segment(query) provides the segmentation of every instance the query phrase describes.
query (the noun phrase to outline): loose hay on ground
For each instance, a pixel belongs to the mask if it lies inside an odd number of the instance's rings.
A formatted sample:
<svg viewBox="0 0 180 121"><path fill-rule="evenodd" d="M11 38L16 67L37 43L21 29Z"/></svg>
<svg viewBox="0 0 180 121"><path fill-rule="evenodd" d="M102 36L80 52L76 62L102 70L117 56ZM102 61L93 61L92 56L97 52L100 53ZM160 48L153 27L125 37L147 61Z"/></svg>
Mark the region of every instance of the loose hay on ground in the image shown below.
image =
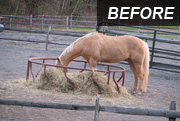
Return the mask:
<svg viewBox="0 0 180 121"><path fill-rule="evenodd" d="M50 81L47 77L43 72L36 78L36 80L31 83L25 84L27 85L31 85L38 89L52 91L58 92L69 93L71 92L80 94L96 95L98 93L98 89L97 85L95 85L91 77L92 72L86 71L79 73L81 72L76 72L68 73L68 77L72 80L75 85L76 88L75 88L74 92L73 92L73 88L72 86L66 78L64 74L65 73L60 72L59 69L53 68L49 68L46 72L50 79ZM110 83L111 84L107 85L107 77L101 73L99 72L95 72L93 76L94 76L94 78L97 82L100 88L102 94L101 95L108 97L117 97L122 96L127 97L131 97L131 96L128 92L128 90L124 87L120 86L120 95L117 91L117 88L115 84L114 83L110 81Z"/></svg>

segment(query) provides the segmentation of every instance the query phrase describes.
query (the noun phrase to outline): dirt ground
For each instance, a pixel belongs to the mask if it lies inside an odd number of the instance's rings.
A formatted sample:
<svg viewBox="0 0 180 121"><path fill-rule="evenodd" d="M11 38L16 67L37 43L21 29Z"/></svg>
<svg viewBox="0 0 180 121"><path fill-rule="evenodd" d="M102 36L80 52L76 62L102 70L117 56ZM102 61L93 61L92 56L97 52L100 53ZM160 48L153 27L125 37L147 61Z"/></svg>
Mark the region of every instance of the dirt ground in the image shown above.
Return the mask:
<svg viewBox="0 0 180 121"><path fill-rule="evenodd" d="M34 101L60 103L75 104L94 105L96 96L79 95L49 92L40 90L18 87L14 82L14 80L25 80L28 59L34 57L58 57L61 53L67 46L53 45L49 45L49 50L46 52L44 43L34 43L22 42L6 40L0 40L0 99L9 99L13 100ZM180 110L180 75L176 73L161 71L150 69L149 82L148 87L148 91L140 96L132 94L132 98L112 98L100 97L100 105L113 106L136 107L146 108L163 109L169 109L169 105L171 101L176 101L177 105L177 110ZM94 117L94 111L72 111L66 110L44 109L28 107L14 106L8 106L0 105L0 120L9 120L13 119L20 120L47 121L92 121ZM166 121L169 119L158 117L138 116L126 115L111 113L100 112L100 121ZM38 34L24 33L4 31L0 33L0 37L8 37L21 38L25 39L28 38L46 40L46 34ZM128 65L116 64L126 69L125 85L131 94L133 86L134 80L132 72ZM58 41L71 43L78 38L74 37L62 36L54 35L50 35L50 41ZM160 45L163 46L168 46L172 49L171 45ZM180 121L180 119L175 120Z"/></svg>

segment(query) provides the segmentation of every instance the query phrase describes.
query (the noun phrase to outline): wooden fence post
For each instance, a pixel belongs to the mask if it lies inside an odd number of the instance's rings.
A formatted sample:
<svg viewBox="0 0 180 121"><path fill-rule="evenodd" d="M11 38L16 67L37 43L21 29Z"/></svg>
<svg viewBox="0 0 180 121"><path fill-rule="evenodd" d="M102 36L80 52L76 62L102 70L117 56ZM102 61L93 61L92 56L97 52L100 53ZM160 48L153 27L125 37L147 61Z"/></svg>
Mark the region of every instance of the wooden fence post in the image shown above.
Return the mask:
<svg viewBox="0 0 180 121"><path fill-rule="evenodd" d="M94 121L99 121L99 101L100 95L97 95L96 98L95 112L94 117Z"/></svg>
<svg viewBox="0 0 180 121"><path fill-rule="evenodd" d="M72 18L73 16L71 14L70 21L70 28L72 31Z"/></svg>
<svg viewBox="0 0 180 121"><path fill-rule="evenodd" d="M156 38L157 31L155 30L154 29L154 34L152 46L151 58L150 61L150 68L152 68L153 58L154 54L154 50L155 46Z"/></svg>
<svg viewBox="0 0 180 121"><path fill-rule="evenodd" d="M48 26L48 29L46 41L46 52L48 50L49 38L50 33L51 29L51 26Z"/></svg>
<svg viewBox="0 0 180 121"><path fill-rule="evenodd" d="M41 30L43 30L44 19L44 15L42 15L42 16L41 20L42 18L41 23Z"/></svg>
<svg viewBox="0 0 180 121"><path fill-rule="evenodd" d="M12 16L13 15L10 15L9 24L9 28L11 28Z"/></svg>
<svg viewBox="0 0 180 121"><path fill-rule="evenodd" d="M68 15L66 18L66 31L68 31L69 19Z"/></svg>
<svg viewBox="0 0 180 121"><path fill-rule="evenodd" d="M30 16L30 29L32 29L32 13Z"/></svg>
<svg viewBox="0 0 180 121"><path fill-rule="evenodd" d="M180 34L180 25L179 27L179 32ZM178 39L180 39L180 35L178 37Z"/></svg>
<svg viewBox="0 0 180 121"><path fill-rule="evenodd" d="M171 110L176 110L176 101L171 101L169 108ZM176 118L171 118L170 116L169 121L176 121Z"/></svg>

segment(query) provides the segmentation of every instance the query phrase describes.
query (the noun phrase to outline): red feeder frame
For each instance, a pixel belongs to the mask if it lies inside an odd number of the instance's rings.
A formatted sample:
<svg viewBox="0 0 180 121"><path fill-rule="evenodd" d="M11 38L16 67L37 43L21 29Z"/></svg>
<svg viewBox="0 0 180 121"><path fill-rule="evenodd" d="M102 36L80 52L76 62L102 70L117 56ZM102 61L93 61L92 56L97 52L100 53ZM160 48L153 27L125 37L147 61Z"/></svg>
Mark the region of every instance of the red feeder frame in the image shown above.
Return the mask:
<svg viewBox="0 0 180 121"><path fill-rule="evenodd" d="M55 60L56 62L57 58L30 58L28 61L27 72L26 76L26 80L30 79L29 78L29 74L31 71L31 75L34 81L35 79L35 77L33 73L32 66L33 64L42 65L42 66L38 72L37 71L36 77L37 77L39 73L43 68L44 70L44 72L48 79L51 80L47 74L46 72L46 68L49 67L56 67L60 68L65 69L64 74L67 79L73 86L75 89L75 86L73 82L67 75L67 70L66 72L67 68L69 71L69 69L74 70L80 70L80 72L87 71L93 71L90 69L86 68L87 66L87 62L83 60L73 60L73 62L85 63L84 64L84 68L69 67L54 65L56 64L51 64L44 62L47 60ZM121 67L108 64L103 63L99 63L96 65L106 66L107 68L107 70L95 70L98 72L104 72L105 75L107 75L107 82L108 86L109 84L111 73L113 73L113 80L117 87L118 92L120 92L118 83L119 83L122 78L122 86L124 86L125 74L125 69ZM115 77L116 73L120 73L120 72L122 73L119 79L116 81ZM98 86L100 92L100 89L96 81L93 77L93 72L92 74L92 79L97 86ZM111 70L110 67L116 68L119 70ZM38 60L42 60L42 62L35 62Z"/></svg>

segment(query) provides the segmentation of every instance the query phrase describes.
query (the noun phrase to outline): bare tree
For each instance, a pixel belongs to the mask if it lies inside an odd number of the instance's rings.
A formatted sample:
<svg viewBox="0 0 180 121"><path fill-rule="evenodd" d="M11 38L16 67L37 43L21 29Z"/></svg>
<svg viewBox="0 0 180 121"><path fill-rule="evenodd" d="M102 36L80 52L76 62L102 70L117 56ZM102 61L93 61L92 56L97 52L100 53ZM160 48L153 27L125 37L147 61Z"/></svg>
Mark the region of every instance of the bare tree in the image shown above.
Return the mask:
<svg viewBox="0 0 180 121"><path fill-rule="evenodd" d="M79 2L79 0L77 0L76 4L72 12L71 13L72 16L75 11Z"/></svg>

